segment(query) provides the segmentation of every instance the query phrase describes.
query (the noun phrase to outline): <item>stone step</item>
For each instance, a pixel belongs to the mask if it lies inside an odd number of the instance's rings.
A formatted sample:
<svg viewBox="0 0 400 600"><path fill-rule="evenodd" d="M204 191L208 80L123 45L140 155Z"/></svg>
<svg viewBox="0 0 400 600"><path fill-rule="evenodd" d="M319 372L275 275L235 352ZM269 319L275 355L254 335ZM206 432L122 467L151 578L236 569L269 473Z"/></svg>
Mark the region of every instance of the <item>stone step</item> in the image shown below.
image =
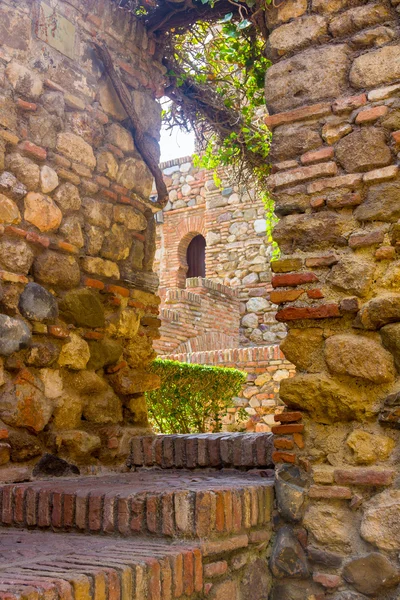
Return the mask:
<svg viewBox="0 0 400 600"><path fill-rule="evenodd" d="M197 469L202 468L234 468L243 470L273 468L272 454L274 450L273 443L273 435L269 433L222 433L208 434L187 434L148 436L138 437L132 439L130 462L131 466L157 466L164 469L173 468Z"/></svg>
<svg viewBox="0 0 400 600"><path fill-rule="evenodd" d="M92 477L66 478L0 485L0 524L4 525L37 528L50 528L57 531L74 531L97 534L118 534L124 536L151 534L158 536L213 539L230 535L239 535L265 527L271 520L273 497L273 480L262 477L256 473L231 470L221 471L202 470L196 471L182 470L147 470L143 469L135 472Z"/></svg>
<svg viewBox="0 0 400 600"><path fill-rule="evenodd" d="M197 597L203 589L203 562L201 549L193 544L181 543L177 545L168 544L165 540L156 540L148 538L120 539L84 535L8 529L0 529L0 600L166 600Z"/></svg>

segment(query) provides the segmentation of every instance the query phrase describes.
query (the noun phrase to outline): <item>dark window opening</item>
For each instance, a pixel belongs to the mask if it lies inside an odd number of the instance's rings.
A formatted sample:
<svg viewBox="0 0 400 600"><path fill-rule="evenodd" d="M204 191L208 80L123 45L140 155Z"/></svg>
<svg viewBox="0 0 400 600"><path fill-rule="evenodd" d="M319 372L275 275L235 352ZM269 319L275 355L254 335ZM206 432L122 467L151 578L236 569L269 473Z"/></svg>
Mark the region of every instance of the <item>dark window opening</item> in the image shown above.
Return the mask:
<svg viewBox="0 0 400 600"><path fill-rule="evenodd" d="M205 277L205 256L206 240L202 235L198 235L193 238L188 247L186 256L188 265L187 278L198 277Z"/></svg>

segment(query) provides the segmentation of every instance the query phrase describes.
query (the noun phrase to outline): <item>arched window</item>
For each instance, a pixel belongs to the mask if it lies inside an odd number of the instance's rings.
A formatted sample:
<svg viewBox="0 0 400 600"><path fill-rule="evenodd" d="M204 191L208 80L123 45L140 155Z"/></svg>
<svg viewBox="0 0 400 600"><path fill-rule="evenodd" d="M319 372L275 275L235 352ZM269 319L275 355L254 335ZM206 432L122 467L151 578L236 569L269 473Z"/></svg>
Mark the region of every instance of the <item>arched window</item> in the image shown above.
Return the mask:
<svg viewBox="0 0 400 600"><path fill-rule="evenodd" d="M188 268L186 278L198 277L205 277L205 255L206 241L204 237L199 234L192 239L187 249L186 257Z"/></svg>

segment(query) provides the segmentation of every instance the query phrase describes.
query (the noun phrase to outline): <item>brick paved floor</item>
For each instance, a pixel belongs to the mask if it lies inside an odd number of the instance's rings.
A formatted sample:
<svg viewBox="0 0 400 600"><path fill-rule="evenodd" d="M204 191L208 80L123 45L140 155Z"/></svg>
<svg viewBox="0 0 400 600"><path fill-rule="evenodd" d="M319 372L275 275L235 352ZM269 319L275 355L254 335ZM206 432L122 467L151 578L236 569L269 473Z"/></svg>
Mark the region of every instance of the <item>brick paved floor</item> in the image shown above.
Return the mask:
<svg viewBox="0 0 400 600"><path fill-rule="evenodd" d="M234 471L189 471L171 470L142 471L104 476L45 480L0 486L1 520L2 525L12 525L69 530L73 529L84 532L125 535L152 534L177 537L216 537L235 534L269 523L272 503L273 485L272 481L250 472Z"/></svg>
<svg viewBox="0 0 400 600"><path fill-rule="evenodd" d="M183 596L190 596L202 590L202 553L196 545L184 543L168 543L164 540L147 539L139 537L132 539L117 539L83 535L9 529L0 529L0 599L7 600L91 600L169 600Z"/></svg>

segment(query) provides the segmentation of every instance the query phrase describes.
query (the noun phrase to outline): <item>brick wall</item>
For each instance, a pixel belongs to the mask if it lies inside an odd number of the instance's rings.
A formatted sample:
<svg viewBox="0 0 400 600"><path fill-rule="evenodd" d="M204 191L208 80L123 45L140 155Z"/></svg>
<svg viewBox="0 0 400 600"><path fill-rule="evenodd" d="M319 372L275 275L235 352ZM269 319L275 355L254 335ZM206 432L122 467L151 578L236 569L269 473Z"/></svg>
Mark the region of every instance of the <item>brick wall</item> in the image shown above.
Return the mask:
<svg viewBox="0 0 400 600"><path fill-rule="evenodd" d="M276 416L275 438L276 485L279 519L270 566L276 579L272 598L301 597L360 598L366 596L393 600L399 597L399 571L395 555L400 549L400 530L393 526L400 513L400 498L398 489L399 459L398 337L400 314L398 239L400 92L399 0L373 2L355 0L289 0L265 11L269 32L268 53L275 63L266 74L267 123L273 131L272 156L274 173L268 178L280 220L273 234L283 253L280 259L272 263L274 299L280 305L276 318L290 329L280 348L298 369L295 377L281 381L280 396L289 411ZM295 562L281 562L288 545L296 555Z"/></svg>
<svg viewBox="0 0 400 600"><path fill-rule="evenodd" d="M143 25L109 1L71 3L60 1L54 11L46 5L23 0L17 3L2 2L0 8L1 35L0 42L0 460L1 472L33 462L46 450L89 465L122 461L128 451L126 442L132 433L149 430L143 391L159 383L145 370L153 357L152 342L158 327L157 276L151 271L154 248L154 216L149 198L153 179L135 148L124 111L91 44L94 34L109 48L156 150L158 146L160 119L159 97L164 86L163 67L154 57L156 41L146 33Z"/></svg>
<svg viewBox="0 0 400 600"><path fill-rule="evenodd" d="M163 163L163 172L169 188L169 200L157 227L157 241L156 264L160 277L161 298L165 297L164 288L185 287L187 268L186 255L187 247L195 235L202 234L206 239L206 278L235 290L240 300L239 346L253 346L268 345L285 337L285 327L275 321L276 305L271 303L270 294L272 290L270 269L271 247L266 234L265 210L260 198L236 185L228 171L222 169L219 174L223 183L221 189L217 189L213 180L213 172L197 169L193 165L189 157ZM163 337L164 323L160 331ZM209 345L208 350L215 349Z"/></svg>

